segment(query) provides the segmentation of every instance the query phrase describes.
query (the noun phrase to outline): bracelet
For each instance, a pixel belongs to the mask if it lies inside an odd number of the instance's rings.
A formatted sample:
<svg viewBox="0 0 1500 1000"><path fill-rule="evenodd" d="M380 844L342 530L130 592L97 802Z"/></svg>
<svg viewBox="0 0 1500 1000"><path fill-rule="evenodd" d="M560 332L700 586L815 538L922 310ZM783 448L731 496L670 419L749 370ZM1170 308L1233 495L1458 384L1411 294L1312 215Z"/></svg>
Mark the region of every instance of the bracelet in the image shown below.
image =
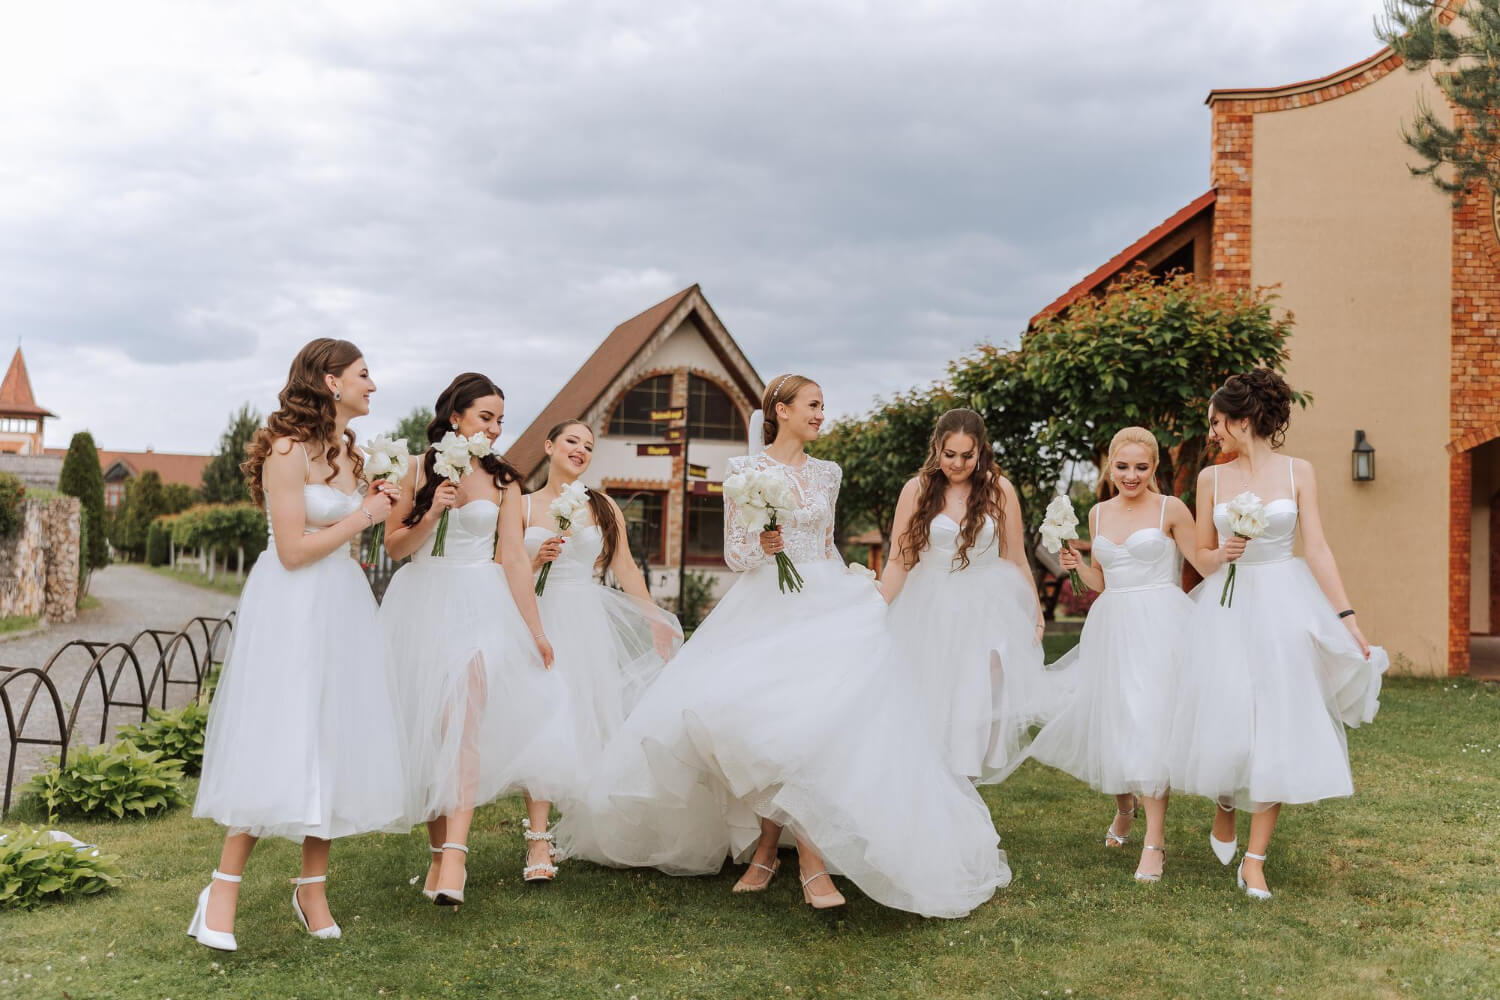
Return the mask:
<svg viewBox="0 0 1500 1000"><path fill-rule="evenodd" d="M535 639L546 639L545 633L535 633L531 635Z"/></svg>
<svg viewBox="0 0 1500 1000"><path fill-rule="evenodd" d="M1356 612L1351 608L1338 613L1337 617L1341 619L1354 616Z"/></svg>
<svg viewBox="0 0 1500 1000"><path fill-rule="evenodd" d="M362 507L358 510L367 518L367 524L373 524L374 522L373 515Z"/></svg>

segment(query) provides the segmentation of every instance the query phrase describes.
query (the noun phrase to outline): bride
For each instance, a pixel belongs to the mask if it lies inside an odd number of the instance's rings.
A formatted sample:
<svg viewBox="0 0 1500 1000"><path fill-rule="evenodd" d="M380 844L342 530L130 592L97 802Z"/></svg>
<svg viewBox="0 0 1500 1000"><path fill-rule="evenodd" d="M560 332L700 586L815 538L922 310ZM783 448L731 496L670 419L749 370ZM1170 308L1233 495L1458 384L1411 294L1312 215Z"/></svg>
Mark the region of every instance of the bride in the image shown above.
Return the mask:
<svg viewBox="0 0 1500 1000"><path fill-rule="evenodd" d="M735 503L725 497L726 563L742 575L645 695L606 750L584 806L565 815L557 830L562 853L616 866L653 866L677 876L716 873L727 857L750 862L735 892L763 892L780 869L777 849L785 829L795 841L804 900L820 910L845 903L831 875L842 874L879 903L929 916L959 917L984 902L1011 879L987 808L967 781L951 774L917 711L905 672L894 661L883 601L870 579L847 571L833 546L834 509L841 476L839 466L804 454L824 420L820 386L801 375L784 375L772 381L763 400L765 452L730 461L730 472L765 471L787 483L797 503L776 529L751 535ZM789 555L803 581L799 592L779 588L775 554Z"/></svg>

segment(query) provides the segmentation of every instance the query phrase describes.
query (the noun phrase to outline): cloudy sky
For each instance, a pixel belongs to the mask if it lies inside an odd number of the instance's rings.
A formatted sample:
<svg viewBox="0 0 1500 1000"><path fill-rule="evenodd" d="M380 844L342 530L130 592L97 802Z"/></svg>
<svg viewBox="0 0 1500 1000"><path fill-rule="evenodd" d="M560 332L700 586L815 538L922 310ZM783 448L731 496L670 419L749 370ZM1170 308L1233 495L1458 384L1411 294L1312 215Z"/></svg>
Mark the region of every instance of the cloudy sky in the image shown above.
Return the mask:
<svg viewBox="0 0 1500 1000"><path fill-rule="evenodd" d="M818 377L835 412L859 412L877 395L928 382L979 341L1013 342L1028 317L1088 271L1207 188L1209 89L1275 85L1329 73L1376 51L1371 22L1381 0L1077 0L1071 4L981 0L707 0L407 2L49 2L8 7L0 37L0 337L23 343L38 400L61 416L47 427L50 447L86 426L106 448L208 451L239 402L270 408L294 351L311 336L340 335L362 345L381 390L361 431L376 432L436 393L457 370L483 369L508 390L508 434L517 434L616 323L696 281L764 376L792 368Z"/></svg>

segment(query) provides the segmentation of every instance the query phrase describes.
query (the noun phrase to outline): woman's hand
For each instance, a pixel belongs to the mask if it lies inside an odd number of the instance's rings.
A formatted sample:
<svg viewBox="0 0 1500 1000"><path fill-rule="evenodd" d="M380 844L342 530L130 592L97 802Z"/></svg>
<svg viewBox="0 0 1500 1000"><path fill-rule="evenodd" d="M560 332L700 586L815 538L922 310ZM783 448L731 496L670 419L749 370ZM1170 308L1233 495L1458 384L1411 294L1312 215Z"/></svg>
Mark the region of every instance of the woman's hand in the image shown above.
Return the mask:
<svg viewBox="0 0 1500 1000"><path fill-rule="evenodd" d="M365 514L369 520L369 524L383 523L389 516L394 506L394 500L387 491L377 488L369 491L361 503L360 508Z"/></svg>
<svg viewBox="0 0 1500 1000"><path fill-rule="evenodd" d="M1225 564L1238 560L1245 552L1248 540L1235 534L1222 544L1220 550Z"/></svg>
<svg viewBox="0 0 1500 1000"><path fill-rule="evenodd" d="M1341 620L1357 644L1363 656L1367 661L1370 657L1371 649L1369 644L1363 635L1353 615L1348 615Z"/></svg>
<svg viewBox="0 0 1500 1000"><path fill-rule="evenodd" d="M1035 640L1037 643L1041 643L1045 633L1046 624L1044 619L1039 618L1035 627Z"/></svg>
<svg viewBox="0 0 1500 1000"><path fill-rule="evenodd" d="M762 551L771 556L783 551L785 546L780 527L774 529L761 532L759 539Z"/></svg>
<svg viewBox="0 0 1500 1000"><path fill-rule="evenodd" d="M400 483L393 480L379 480L373 486L371 491L384 493L390 498L393 506L400 503L403 493Z"/></svg>
<svg viewBox="0 0 1500 1000"><path fill-rule="evenodd" d="M545 670L551 670L554 660L554 651L549 641L544 634L533 635L534 642L537 650L543 662Z"/></svg>
<svg viewBox="0 0 1500 1000"><path fill-rule="evenodd" d="M1070 544L1066 544L1059 550L1059 561L1063 569L1069 571L1077 570L1082 565L1082 561Z"/></svg>
<svg viewBox="0 0 1500 1000"><path fill-rule="evenodd" d="M666 623L651 619L650 624L654 648L658 655L664 660L670 659L673 654L673 645L677 638L676 634Z"/></svg>
<svg viewBox="0 0 1500 1000"><path fill-rule="evenodd" d="M537 554L532 560L532 573L538 572L542 566L555 560L559 557L566 539L562 536L555 536L543 542L539 549Z"/></svg>
<svg viewBox="0 0 1500 1000"><path fill-rule="evenodd" d="M437 488L434 494L429 514L440 516L449 509L456 505L458 496L458 486L450 480L445 480Z"/></svg>

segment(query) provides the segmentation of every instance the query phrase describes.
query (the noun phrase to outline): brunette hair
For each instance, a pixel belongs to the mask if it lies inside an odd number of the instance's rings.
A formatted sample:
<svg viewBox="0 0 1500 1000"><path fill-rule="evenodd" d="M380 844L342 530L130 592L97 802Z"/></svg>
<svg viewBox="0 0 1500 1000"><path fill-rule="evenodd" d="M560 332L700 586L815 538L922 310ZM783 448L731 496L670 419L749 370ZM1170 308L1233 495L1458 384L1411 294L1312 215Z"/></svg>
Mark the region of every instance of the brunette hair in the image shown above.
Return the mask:
<svg viewBox="0 0 1500 1000"><path fill-rule="evenodd" d="M969 550L975 542L986 516L995 519L998 546L1004 547L1004 504L1000 484L1002 476L996 462L983 420L976 411L961 408L950 410L941 415L935 425L927 458L917 475L918 491L916 507L907 530L901 540L904 566L909 569L916 565L921 553L930 545L930 522L944 507L948 480L941 467L939 456L948 438L955 433L965 434L975 442L977 461L970 479L971 487L960 529L959 543L953 561L961 570L969 567Z"/></svg>
<svg viewBox="0 0 1500 1000"><path fill-rule="evenodd" d="M779 424L775 409L777 403L790 404L803 387L818 384L804 376L793 374L783 374L771 380L767 385L767 389L762 401L764 445L773 444L779 429Z"/></svg>
<svg viewBox="0 0 1500 1000"><path fill-rule="evenodd" d="M590 507L595 523L599 526L603 539L603 548L595 566L596 571L603 572L611 563L621 538L621 527L613 507L606 496L601 492L586 488ZM591 426L582 420L574 418L562 421L551 428L546 435L546 441L555 442L569 427L580 426L589 432L592 437L596 437Z"/></svg>
<svg viewBox="0 0 1500 1000"><path fill-rule="evenodd" d="M1210 404L1220 414L1231 419L1249 418L1253 434L1269 440L1272 448L1281 448L1289 422L1293 393L1283 377L1272 369L1261 367L1246 373L1231 376L1211 397Z"/></svg>
<svg viewBox="0 0 1500 1000"><path fill-rule="evenodd" d="M247 458L240 466L252 499L258 505L264 505L263 468L276 440L285 437L302 444L327 444L323 456L332 470L324 482L330 485L340 472L338 460L341 453L351 458L356 481L362 477L364 458L356 447L354 433L346 427L341 441L333 441L336 417L335 401L325 382L325 375L340 375L363 356L361 351L350 341L328 338L318 338L306 344L293 359L286 383L278 397L279 407L269 415L264 426L256 430L246 450Z"/></svg>
<svg viewBox="0 0 1500 1000"><path fill-rule="evenodd" d="M465 412L480 398L491 395L505 398L502 390L485 375L469 372L458 375L440 395L434 405L434 419L429 423L426 433L427 443L434 444L455 428L457 416ZM407 526L415 526L430 509L437 489L446 478L433 473L437 455L429 446L421 460L423 480L414 497L413 509L401 522ZM521 476L515 468L498 456L487 454L479 458L479 464L492 478L495 485L503 491L511 482L520 482Z"/></svg>
<svg viewBox="0 0 1500 1000"><path fill-rule="evenodd" d="M1133 444L1145 447L1149 451L1152 468L1147 484L1148 492L1161 493L1155 480L1159 462L1159 445L1153 433L1147 429L1136 425L1120 429L1111 439L1098 487L1099 500L1107 499L1115 495L1116 491L1110 475L1117 453L1124 446Z"/></svg>

